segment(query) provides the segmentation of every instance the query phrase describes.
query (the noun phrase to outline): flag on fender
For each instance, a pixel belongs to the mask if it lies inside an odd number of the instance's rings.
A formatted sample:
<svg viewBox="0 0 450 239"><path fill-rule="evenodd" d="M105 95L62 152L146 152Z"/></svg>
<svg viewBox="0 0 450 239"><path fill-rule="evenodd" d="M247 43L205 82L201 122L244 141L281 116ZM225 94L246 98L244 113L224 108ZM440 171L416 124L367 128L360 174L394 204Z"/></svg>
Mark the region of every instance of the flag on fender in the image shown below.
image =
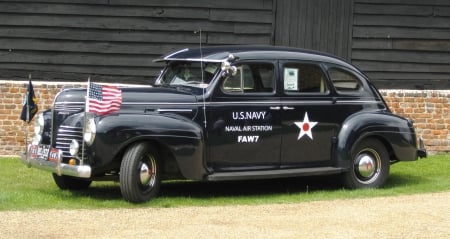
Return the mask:
<svg viewBox="0 0 450 239"><path fill-rule="evenodd" d="M89 82L88 89L87 98L86 112L91 112L100 115L104 115L112 113L116 111L120 110L121 105L122 101L122 93L120 89L116 86L101 85L99 84Z"/></svg>
<svg viewBox="0 0 450 239"><path fill-rule="evenodd" d="M21 114L20 119L28 123L31 121L34 116L38 111L37 101L34 92L33 86L31 80L29 80L29 83L27 89L27 93L24 100Z"/></svg>

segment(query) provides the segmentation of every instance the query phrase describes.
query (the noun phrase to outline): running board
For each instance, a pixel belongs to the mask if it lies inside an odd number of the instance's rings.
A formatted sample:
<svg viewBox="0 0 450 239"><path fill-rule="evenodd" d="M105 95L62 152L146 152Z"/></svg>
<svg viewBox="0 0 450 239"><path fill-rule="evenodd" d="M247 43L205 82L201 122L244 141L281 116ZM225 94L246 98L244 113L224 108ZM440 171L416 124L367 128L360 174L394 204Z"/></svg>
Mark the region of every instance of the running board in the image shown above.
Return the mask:
<svg viewBox="0 0 450 239"><path fill-rule="evenodd" d="M211 174L206 177L206 181L216 181L237 180L260 179L264 179L283 178L287 177L310 176L317 175L336 174L341 173L346 170L342 168L328 167L318 167L316 168L310 168L288 169L267 170L261 171L251 171L229 172L220 172Z"/></svg>

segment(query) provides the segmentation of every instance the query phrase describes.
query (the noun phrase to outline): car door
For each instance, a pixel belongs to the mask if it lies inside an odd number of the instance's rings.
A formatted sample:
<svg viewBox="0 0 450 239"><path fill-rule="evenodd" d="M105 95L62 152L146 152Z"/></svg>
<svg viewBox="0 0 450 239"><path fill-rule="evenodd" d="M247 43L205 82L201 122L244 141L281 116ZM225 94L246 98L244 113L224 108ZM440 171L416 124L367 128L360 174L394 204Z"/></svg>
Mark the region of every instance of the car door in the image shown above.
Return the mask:
<svg viewBox="0 0 450 239"><path fill-rule="evenodd" d="M289 167L306 167L325 166L331 164L331 154L334 137L338 128L337 120L335 118L334 104L327 78L320 64L312 62L290 61L282 61L280 64L282 82L281 111L282 138L281 155L281 165Z"/></svg>
<svg viewBox="0 0 450 239"><path fill-rule="evenodd" d="M236 65L237 71L234 76L222 77L215 90L206 110L208 125L207 145L208 149L207 166L217 171L254 170L271 169L279 167L280 145L281 141L280 134L280 103L275 90L276 76L275 72L276 68L274 62L241 62Z"/></svg>

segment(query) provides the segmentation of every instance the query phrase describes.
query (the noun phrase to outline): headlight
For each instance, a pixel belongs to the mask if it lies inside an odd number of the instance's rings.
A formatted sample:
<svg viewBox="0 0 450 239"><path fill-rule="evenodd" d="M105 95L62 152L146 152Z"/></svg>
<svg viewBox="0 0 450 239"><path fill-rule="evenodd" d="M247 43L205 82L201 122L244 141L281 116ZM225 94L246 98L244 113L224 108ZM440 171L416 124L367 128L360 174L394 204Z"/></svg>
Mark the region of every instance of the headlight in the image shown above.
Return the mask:
<svg viewBox="0 0 450 239"><path fill-rule="evenodd" d="M41 143L42 139L42 135L44 128L44 117L42 113L39 113L34 123L34 134L32 139L32 143L33 145L37 145Z"/></svg>
<svg viewBox="0 0 450 239"><path fill-rule="evenodd" d="M42 113L40 113L34 122L34 134L37 135L42 135L42 134L44 127L44 117Z"/></svg>
<svg viewBox="0 0 450 239"><path fill-rule="evenodd" d="M84 128L84 140L88 146L92 145L95 139L96 131L96 127L95 120L92 118L91 118L87 120L87 124Z"/></svg>
<svg viewBox="0 0 450 239"><path fill-rule="evenodd" d="M32 139L32 140L31 144L35 145L39 145L42 140L42 136L40 135L34 135Z"/></svg>

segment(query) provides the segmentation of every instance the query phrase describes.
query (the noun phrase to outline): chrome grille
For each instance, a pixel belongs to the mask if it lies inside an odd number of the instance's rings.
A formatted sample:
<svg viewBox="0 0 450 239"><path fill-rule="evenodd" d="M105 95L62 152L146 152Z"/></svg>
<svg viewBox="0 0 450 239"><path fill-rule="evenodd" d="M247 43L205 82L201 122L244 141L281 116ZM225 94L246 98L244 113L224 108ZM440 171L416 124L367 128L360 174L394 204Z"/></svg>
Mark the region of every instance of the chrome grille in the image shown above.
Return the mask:
<svg viewBox="0 0 450 239"><path fill-rule="evenodd" d="M69 152L70 146L70 144L72 140L76 140L82 148L83 140L83 128L81 127L64 126L60 126L56 137L56 148L62 150L62 156L63 160L72 157ZM80 148L80 152L78 156L80 159L81 157L81 148Z"/></svg>
<svg viewBox="0 0 450 239"><path fill-rule="evenodd" d="M62 114L66 114L80 112L84 110L85 104L82 102L76 102L72 103L64 102L62 103L56 103L54 106L54 110L55 110Z"/></svg>

